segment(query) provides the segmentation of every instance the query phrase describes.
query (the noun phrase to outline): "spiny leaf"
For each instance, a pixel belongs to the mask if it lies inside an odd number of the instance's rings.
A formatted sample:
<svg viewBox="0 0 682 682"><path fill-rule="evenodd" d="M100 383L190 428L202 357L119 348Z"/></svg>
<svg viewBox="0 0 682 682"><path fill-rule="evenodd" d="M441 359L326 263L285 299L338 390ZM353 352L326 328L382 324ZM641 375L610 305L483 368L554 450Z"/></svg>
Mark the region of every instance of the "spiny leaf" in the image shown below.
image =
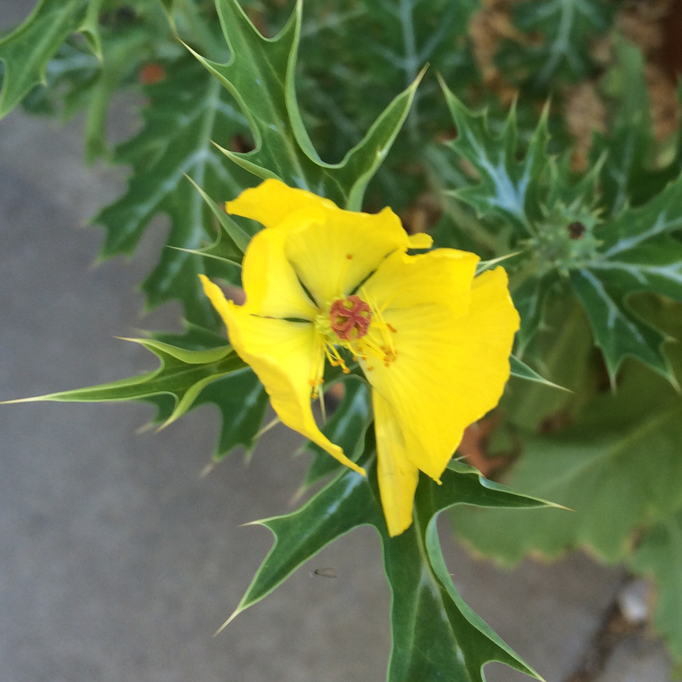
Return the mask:
<svg viewBox="0 0 682 682"><path fill-rule="evenodd" d="M532 236L532 229L528 214L537 218L541 213L537 200L537 185L544 180L543 174L549 163L547 144L549 139L546 108L522 160L518 160L518 135L514 106L510 112L500 136L494 136L489 129L486 114L473 114L449 89L445 83L440 81L454 122L457 128L457 138L447 145L474 166L480 177L477 184L451 191L453 195L472 206L479 216L492 213L509 222L521 236Z"/></svg>
<svg viewBox="0 0 682 682"><path fill-rule="evenodd" d="M639 319L629 308L628 297L637 292L655 292L682 302L682 243L674 235L682 229L682 176L676 179L646 203L637 207L629 207L627 200L618 200L623 209L604 223L597 204L596 185L604 158L599 159L578 181L572 181L564 162L547 154L548 137L545 119L541 120L522 158L517 160L517 130L513 108L501 134L495 137L488 129L485 115L474 115L445 87L446 95L459 135L450 147L472 164L481 178L476 184L451 192L454 196L474 207L479 214L497 217L513 226L516 236L510 248L527 246L523 256L512 269L513 294L523 315L520 345L521 352L542 323L547 295L559 280L568 280L590 318L596 344L602 349L612 381L626 356L633 356L671 378L661 347L664 335ZM609 192L606 201L616 202Z"/></svg>
<svg viewBox="0 0 682 682"><path fill-rule="evenodd" d="M572 427L556 435L528 437L521 457L505 480L510 486L534 495L547 496L575 510L571 515L529 513L519 517L497 510L453 511L453 521L457 534L478 551L506 563L515 563L530 552L552 557L574 548L584 547L611 563L618 561L628 554L634 532L643 525L657 522L682 505L682 460L679 456L679 444L682 440L682 399L664 379L642 366L632 363L623 372L623 379L615 397L607 393L598 395L585 406L582 418Z"/></svg>
<svg viewBox="0 0 682 682"><path fill-rule="evenodd" d="M549 387L570 393L570 390L552 382L543 377L517 357L513 355L510 356L511 376L512 376L540 384Z"/></svg>
<svg viewBox="0 0 682 682"><path fill-rule="evenodd" d="M600 173L601 193L601 204L606 215L615 216L632 203L631 197L641 184L643 177L651 172L644 167L653 159L648 158L651 152L653 139L648 105L648 98L644 76L644 57L638 48L621 39L616 41L614 48L617 56L617 63L608 75L611 84L612 96L616 99L618 112L610 133L606 135L597 133L590 154L593 161L606 152L607 156Z"/></svg>
<svg viewBox="0 0 682 682"><path fill-rule="evenodd" d="M143 346L157 356L160 362L158 369L142 375L98 386L50 394L33 398L10 401L7 403L44 401L67 402L109 402L138 400L154 404L158 410L153 422L165 427L190 410L206 404L214 404L221 414L222 424L214 458L217 462L239 444L250 450L254 446L267 405L267 395L256 376L223 340L207 331L190 326L189 332L182 337L164 335L171 343L154 339L127 339Z"/></svg>
<svg viewBox="0 0 682 682"><path fill-rule="evenodd" d="M182 175L187 174L210 196L230 198L236 196L249 182L246 174L227 160L213 145L214 140L229 143L234 135L245 130L245 119L233 108L228 94L192 58L184 57L177 61L165 63L166 79L146 89L152 103L143 109L145 127L138 135L118 148L116 160L133 164L133 173L125 195L101 211L94 221L106 227L107 233L102 252L102 258L133 252L153 217L164 212L172 221L167 245L177 248L164 250L159 263L143 285L148 306L152 307L174 298L180 298L185 306L187 320L206 327L217 327L218 319L202 291L197 275L206 271L229 280L229 271L216 261L207 262L193 253L216 239L215 218L200 195Z"/></svg>
<svg viewBox="0 0 682 682"><path fill-rule="evenodd" d="M48 62L69 35L79 30L86 16L89 0L41 0L26 21L8 35L0 40L0 59L5 65L5 72L0 95L0 119L12 110L35 85L45 82L45 73Z"/></svg>
<svg viewBox="0 0 682 682"><path fill-rule="evenodd" d="M667 165L661 166L661 145L656 141L649 109L650 105L645 76L645 60L640 48L616 36L614 47L616 62L604 77L606 91L616 112L614 119L607 134L596 133L590 156L594 160L605 155L605 161L600 173L601 197L600 202L602 210L606 216L616 216L629 206L641 206L663 190L668 183L676 179L682 170L682 139L678 139L674 156ZM682 102L682 89L678 89L678 99Z"/></svg>
<svg viewBox="0 0 682 682"><path fill-rule="evenodd" d="M549 106L545 106L538 122L528 140L521 145L515 105L511 107L499 131L492 131L487 113L475 113L469 110L441 80L441 84L458 136L446 145L469 164L469 185L450 190L448 194L472 206L479 216L496 219L512 226L514 235L512 250L519 244L529 246L554 260L563 269L569 268L572 260L582 255L586 244L593 245L588 238L599 219L595 216L597 183L603 159L598 159L580 178L573 177L567 156L556 156L550 153L548 123ZM566 226L578 221L584 228L579 239L571 238Z"/></svg>
<svg viewBox="0 0 682 682"><path fill-rule="evenodd" d="M537 679L542 679L518 657L459 597L444 563L437 534L436 521L441 511L457 504L527 508L547 506L544 501L520 495L482 478L475 469L455 461L443 475L441 486L422 476L417 492L413 525L402 535L392 538L388 536L380 505L374 455L371 446L361 461L368 473L367 479L347 469L294 513L257 522L273 531L275 543L229 622L241 612L269 594L298 567L332 541L360 525L371 524L377 529L382 543L385 567L392 593L391 619L393 640L388 676L389 682L433 682L447 678L483 682L482 666L489 661L500 661Z"/></svg>
<svg viewBox="0 0 682 682"><path fill-rule="evenodd" d="M615 375L626 356L631 355L667 376L672 376L661 347L666 336L637 317L628 306L627 297L634 293L652 291L682 302L682 242L671 235L682 229L682 177L678 179L642 207L626 209L597 233L600 243L596 256L570 272L571 282L589 317L594 331L596 343L601 347L611 376Z"/></svg>
<svg viewBox="0 0 682 682"><path fill-rule="evenodd" d="M180 56L184 51L173 37L165 22L157 0L137 0L134 9L120 6L125 0L108 1L103 7L101 0L93 0L87 6L86 17L80 29L86 41L81 40L79 35L69 36L46 64L44 84L33 88L22 100L22 106L32 113L61 113L66 119L82 108L86 109L86 154L90 160L106 150L105 129L105 115L114 91L137 85L141 67L162 55L165 60Z"/></svg>
<svg viewBox="0 0 682 682"><path fill-rule="evenodd" d="M471 82L475 72L466 38L468 21L478 5L474 0L464 0L454 3L447 0L380 0L362 0L351 7L342 1L306 4L302 40L302 55L306 74L310 74L308 86L302 94L311 110L319 133L325 133L326 148L331 148L334 158L340 158L342 153L334 138L359 142L358 130L370 124L396 92L414 81L424 64L430 64L430 70L450 78L463 88ZM402 136L402 143L417 151L417 141L447 126L446 112L438 100L438 92L432 77L417 93L406 124L407 134ZM336 68L325 68L332 60ZM356 41L357 35L363 35L363 41Z"/></svg>
<svg viewBox="0 0 682 682"><path fill-rule="evenodd" d="M174 402L174 408L165 421L165 425L175 420L189 409L205 386L226 375L245 368L245 364L228 345L205 350L188 350L151 339L125 339L140 344L155 354L160 359L160 367L156 370L142 375L97 386L49 394L10 402L54 401L59 402L104 402L138 400L148 399L160 395L171 396Z"/></svg>
<svg viewBox="0 0 682 682"><path fill-rule="evenodd" d="M22 107L32 114L44 114L55 115L61 110L62 116L66 119L86 104L93 87L97 83L101 66L97 58L76 40L66 39L46 65L46 77L44 86L36 86L22 99Z"/></svg>
<svg viewBox="0 0 682 682"><path fill-rule="evenodd" d="M326 0L322 3L305 3L301 36L300 60L301 72L297 87L303 111L302 115L318 153L327 161L341 160L350 146L356 144L397 92L413 82L425 64L430 65L418 90L404 126L395 144L368 189L366 204L377 208L389 203L398 213L410 207L428 184L421 167L425 149L433 137L449 127L448 113L442 102L434 75L440 74L456 85L458 92L467 92L477 76L467 30L470 18L478 6L477 0L428 0L358 0L350 4L344 0Z"/></svg>
<svg viewBox="0 0 682 682"><path fill-rule="evenodd" d="M246 367L217 378L204 386L196 398L191 409L208 404L214 405L219 411L221 418L220 432L213 459L215 463L219 461L241 444L249 454L256 444L268 403L268 397L259 379L250 368ZM162 343L191 351L213 350L225 347L225 341L223 337L210 330L187 323L184 334L154 333L153 339ZM157 408L156 423L165 423L173 414L173 405L162 399L166 396L157 396L152 400Z"/></svg>
<svg viewBox="0 0 682 682"><path fill-rule="evenodd" d="M635 552L628 562L631 569L638 573L648 575L654 579L658 588L658 592L654 617L654 626L666 640L670 654L678 661L682 661L682 622L680 618L682 611L682 583L680 579L682 575L682 511L678 511L659 524L648 530L639 543Z"/></svg>
<svg viewBox="0 0 682 682"><path fill-rule="evenodd" d="M393 101L376 121L360 143L349 151L340 164L323 163L314 148L302 121L296 98L295 73L301 22L301 2L279 35L272 39L265 39L253 25L235 0L216 0L224 36L233 55L229 63L221 64L209 60L193 51L198 60L231 92L248 118L256 143L255 151L244 154L220 148L230 159L261 178L278 177L290 185L307 189L331 199L343 207L358 210L367 184L383 160L408 113L419 79Z"/></svg>
<svg viewBox="0 0 682 682"><path fill-rule="evenodd" d="M534 41L508 42L498 56L499 63L515 74L517 78L533 89L546 92L560 80L577 81L589 75L596 68L589 51L591 44L610 27L613 8L606 0L527 0L513 7L512 19L519 30L537 37ZM537 40L539 34L543 39Z"/></svg>
<svg viewBox="0 0 682 682"><path fill-rule="evenodd" d="M193 185L217 220L220 227L216 241L210 245L192 253L219 259L237 265L241 265L242 259L250 238L248 234L228 215L224 209L211 199L205 191L188 176L186 176L189 182Z"/></svg>

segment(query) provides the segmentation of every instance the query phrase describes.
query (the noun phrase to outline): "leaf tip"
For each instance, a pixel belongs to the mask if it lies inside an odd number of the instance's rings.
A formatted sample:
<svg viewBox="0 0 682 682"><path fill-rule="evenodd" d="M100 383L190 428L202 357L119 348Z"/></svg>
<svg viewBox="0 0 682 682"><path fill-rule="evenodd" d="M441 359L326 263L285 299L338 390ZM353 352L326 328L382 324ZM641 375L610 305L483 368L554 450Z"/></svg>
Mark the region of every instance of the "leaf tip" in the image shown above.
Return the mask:
<svg viewBox="0 0 682 682"><path fill-rule="evenodd" d="M35 402L46 400L50 400L49 394L44 396L38 396L26 398L6 400L0 401L0 405L5 405Z"/></svg>
<svg viewBox="0 0 682 682"><path fill-rule="evenodd" d="M240 613L245 609L239 606L222 625L218 629L214 634L213 637L217 637Z"/></svg>

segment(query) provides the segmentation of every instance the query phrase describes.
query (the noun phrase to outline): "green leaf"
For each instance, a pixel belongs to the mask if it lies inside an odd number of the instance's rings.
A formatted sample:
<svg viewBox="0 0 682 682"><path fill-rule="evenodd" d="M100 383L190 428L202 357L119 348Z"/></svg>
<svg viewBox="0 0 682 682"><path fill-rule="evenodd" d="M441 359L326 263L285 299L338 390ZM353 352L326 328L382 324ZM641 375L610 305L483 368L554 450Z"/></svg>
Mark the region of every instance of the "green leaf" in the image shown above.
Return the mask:
<svg viewBox="0 0 682 682"><path fill-rule="evenodd" d="M349 8L348 3L336 1L306 4L302 36L302 53L304 72L310 74L308 86L301 95L312 105L317 128L325 128L335 156L340 157L332 138L340 133L344 140L359 141L358 123L369 125L398 90L413 82L427 62L433 71L454 80L462 89L472 82L475 73L466 36L468 21L479 5L475 0L462 0L456 3L445 0L385 0L381 2L361 0ZM438 100L438 91L433 82L418 92L407 122L408 136L403 136L403 143L409 144L447 126L447 113ZM356 41L357 35L363 35L363 41Z"/></svg>
<svg viewBox="0 0 682 682"><path fill-rule="evenodd" d="M54 401L59 402L108 402L150 399L160 395L172 397L174 408L165 420L164 426L176 420L190 408L203 388L212 382L226 375L245 368L245 364L228 345L204 350L189 350L151 339L124 339L144 346L161 360L157 370L132 378L120 380L97 386L49 394L10 402Z"/></svg>
<svg viewBox="0 0 682 682"><path fill-rule="evenodd" d="M86 105L91 92L99 77L101 65L97 58L86 49L79 41L69 38L59 48L47 65L45 85L35 86L22 100L22 107L32 114L41 114L55 115L61 111L63 118L67 119L76 111Z"/></svg>
<svg viewBox="0 0 682 682"><path fill-rule="evenodd" d="M149 31L131 26L128 30L111 34L105 33L104 40L98 39L99 50L102 57L100 70L88 91L87 111L85 135L85 150L86 162L91 163L108 152L106 135L107 119L112 99L118 90L122 88L123 83L136 74L144 55L148 50L150 39Z"/></svg>
<svg viewBox="0 0 682 682"><path fill-rule="evenodd" d="M261 432L261 427L268 403L268 397L259 379L251 369L247 367L217 378L204 386L191 406L191 410L207 404L213 404L219 411L221 418L220 432L213 458L214 462L219 462L236 447L241 445L246 448L247 454L251 453ZM212 350L225 347L225 339L215 332L186 323L186 332L181 335L162 333L153 334L154 340L191 351ZM174 406L163 399L168 396L156 396L154 400L148 399L156 404L158 411L155 419L156 423L164 423L172 414Z"/></svg>
<svg viewBox="0 0 682 682"><path fill-rule="evenodd" d="M437 532L437 518L441 511L457 504L526 508L546 506L544 501L519 495L483 479L475 469L456 461L443 475L441 486L422 476L417 492L413 525L399 537L388 537L379 500L374 456L371 452L360 460L368 473L367 479L347 469L294 513L257 522L273 531L275 543L229 622L237 615L269 594L297 568L329 543L360 525L371 524L376 528L381 539L385 567L392 594L391 621L393 640L388 676L389 682L427 682L445 679L461 679L483 682L482 666L490 661L500 661L537 679L542 679L518 657L459 597L443 560Z"/></svg>
<svg viewBox="0 0 682 682"><path fill-rule="evenodd" d="M682 177L678 179L642 207L626 209L597 233L601 243L594 258L571 271L570 280L590 319L597 344L602 349L610 375L614 377L625 357L630 355L642 361L666 376L671 376L668 364L661 348L666 336L640 319L628 305L628 297L637 292L652 291L682 302L682 242L671 235L682 229Z"/></svg>
<svg viewBox="0 0 682 682"><path fill-rule="evenodd" d="M103 60L102 45L102 41L100 31L100 15L104 0L89 0L84 19L79 29L84 36L92 52L100 62Z"/></svg>
<svg viewBox="0 0 682 682"><path fill-rule="evenodd" d="M520 236L530 236L534 233L527 212L538 218L542 214L536 197L538 184L544 180L549 161L547 150L549 135L547 128L547 107L533 135L523 158L518 158L518 136L515 107L511 109L501 133L496 137L489 129L486 113L474 114L463 104L441 80L441 85L457 131L457 138L447 145L473 166L479 176L477 184L450 191L452 195L472 206L479 216L494 214L511 224Z"/></svg>
<svg viewBox="0 0 682 682"><path fill-rule="evenodd" d="M644 204L662 191L668 183L676 179L682 170L682 140L678 139L676 148L672 148L670 138L659 144L656 140L650 114L650 104L645 76L645 60L640 48L616 36L614 41L615 63L604 76L604 89L616 113L607 134L596 134L590 154L593 160L606 155L600 175L601 195L600 202L603 212L609 216L616 216L629 206L639 206ZM682 89L678 89L678 99L682 100Z"/></svg>
<svg viewBox="0 0 682 682"><path fill-rule="evenodd" d="M164 335L171 343L155 339L125 339L141 345L158 357L160 364L158 369L142 375L97 386L6 402L11 403L45 401L66 402L112 402L138 400L156 405L157 413L152 422L165 427L190 410L208 404L216 405L222 419L221 429L213 461L219 461L236 446L243 445L250 451L255 444L267 405L267 395L257 377L222 339L204 330L191 327L189 333L179 339L171 335Z"/></svg>
<svg viewBox="0 0 682 682"><path fill-rule="evenodd" d="M5 65L5 71L0 98L0 119L12 110L35 85L46 82L45 70L49 61L70 34L79 30L85 18L89 0L41 0L26 21L8 35L0 40L0 59Z"/></svg>
<svg viewBox="0 0 682 682"><path fill-rule="evenodd" d="M233 107L228 94L190 57L162 64L167 74L165 80L146 88L151 103L143 109L145 126L138 135L118 148L116 158L119 163L131 163L133 172L125 195L101 211L94 221L105 226L107 232L101 258L132 253L154 216L167 213L171 222L167 248L162 253L159 263L143 285L149 308L177 298L183 302L188 320L205 327L219 327L219 319L203 292L197 275L208 270L211 275L231 279L230 270L214 259L207 261L193 253L214 240L219 233L214 212L182 174L188 174L208 195L227 199L236 196L250 182L246 174L227 160L213 145L214 140L227 144L237 134L245 130L246 120Z"/></svg>
<svg viewBox="0 0 682 682"><path fill-rule="evenodd" d="M302 116L318 152L325 161L341 160L350 146L357 144L362 136L398 92L414 81L425 64L430 65L418 90L402 131L367 192L366 205L375 208L390 205L398 213L410 207L428 186L424 171L424 151L433 138L449 127L448 113L442 102L435 74L440 74L456 85L458 93L468 92L476 78L476 70L467 30L470 18L478 8L478 1L423 0L358 0L350 4L344 0L327 0L322 3L305 3L299 58L300 70L297 89L302 106Z"/></svg>
<svg viewBox="0 0 682 682"><path fill-rule="evenodd" d="M600 221L597 206L597 188L603 158L597 159L589 169L579 177L572 173L569 155L556 156L551 153L548 125L549 103L545 105L539 121L527 139L520 139L516 105L512 106L503 122L496 124L497 130L490 129L492 122L486 112L473 113L440 81L457 133L457 137L446 145L465 163L463 167L469 177L469 184L450 190L448 194L472 206L480 216L512 227L512 239L505 253L525 249L525 258L535 258L536 276L542 277L551 269L558 269L563 273L592 254L597 246L592 231ZM573 223L581 224L581 233L576 237L568 228Z"/></svg>
<svg viewBox="0 0 682 682"><path fill-rule="evenodd" d="M541 384L548 387L571 393L571 390L552 382L543 377L513 354L510 358L511 376Z"/></svg>
<svg viewBox="0 0 682 682"><path fill-rule="evenodd" d="M637 193L644 177L649 176L651 171L645 168L649 163L653 140L644 72L644 59L640 49L622 39L616 39L614 47L617 59L616 66L606 76L608 87L617 104L618 112L609 135L596 134L590 155L594 161L606 152L606 159L600 172L601 204L606 215L615 216L630 204L643 202L632 202L633 193Z"/></svg>
<svg viewBox="0 0 682 682"><path fill-rule="evenodd" d="M314 148L302 121L296 98L295 79L296 62L301 24L301 2L290 19L276 38L266 39L256 29L235 0L216 0L224 36L233 55L229 63L221 64L211 61L192 51L200 62L231 92L249 121L257 147L250 153L236 153L220 147L227 157L261 178L278 177L291 186L304 188L331 199L343 207L358 210L367 184L382 162L408 113L419 79L393 101L379 117L359 144L349 151L340 164L323 163Z"/></svg>
<svg viewBox="0 0 682 682"><path fill-rule="evenodd" d="M604 34L612 22L613 6L604 0L527 0L514 6L512 14L513 22L518 29L533 36L533 42L513 43L508 41L498 56L498 62L505 67L505 72L516 72L516 78L534 90L546 93L561 80L573 82L584 79L596 70L590 52L590 48L595 39Z"/></svg>
<svg viewBox="0 0 682 682"><path fill-rule="evenodd" d="M515 489L555 500L574 510L573 514L543 514L530 512L520 517L497 510L453 511L453 521L456 533L477 551L505 563L514 563L530 553L553 557L574 548L586 548L606 561L617 562L629 553L634 533L642 526L656 522L682 506L682 460L679 456L679 444L682 440L682 400L665 380L643 366L632 363L623 371L623 379L615 397L607 392L596 396L585 406L581 420L572 427L554 435L527 437L521 457L504 480Z"/></svg>
<svg viewBox="0 0 682 682"><path fill-rule="evenodd" d="M612 196L614 189L607 186L606 202L623 204L623 209L603 224L595 191L604 158L599 159L578 181L572 178L565 161L548 155L548 136L545 117L541 118L522 158L518 158L517 129L513 108L502 131L497 137L488 129L486 116L473 114L443 85L458 133L450 147L473 166L479 177L477 183L451 192L456 197L474 207L480 216L495 217L511 225L516 236L508 248L524 251L511 267L511 284L522 318L519 348L522 353L537 330L542 326L547 298L558 282L568 280L589 317L596 343L602 350L610 376L614 378L625 357L633 356L672 379L661 346L666 336L638 318L631 310L627 297L640 292L656 292L682 302L682 242L674 236L682 229L682 176L676 179L646 203L637 207L628 207L627 200Z"/></svg>
<svg viewBox="0 0 682 682"><path fill-rule="evenodd" d="M682 661L682 622L679 617L682 610L682 583L680 579L682 575L682 511L679 511L661 523L648 530L640 541L636 551L628 562L630 568L637 573L648 575L654 579L658 587L658 591L654 621L655 628L666 640L671 656L678 661Z"/></svg>
<svg viewBox="0 0 682 682"><path fill-rule="evenodd" d="M197 252L240 265L250 239L249 235L227 214L225 210L210 198L207 193L188 176L186 177L199 193L205 203L217 220L220 228L216 243Z"/></svg>

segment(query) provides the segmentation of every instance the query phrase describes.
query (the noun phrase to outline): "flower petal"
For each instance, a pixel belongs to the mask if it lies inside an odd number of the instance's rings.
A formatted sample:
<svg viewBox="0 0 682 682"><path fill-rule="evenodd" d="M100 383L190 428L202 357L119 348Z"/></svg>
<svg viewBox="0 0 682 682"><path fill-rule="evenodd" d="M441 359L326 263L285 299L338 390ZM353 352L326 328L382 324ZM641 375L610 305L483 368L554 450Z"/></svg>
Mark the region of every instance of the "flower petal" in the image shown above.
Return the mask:
<svg viewBox="0 0 682 682"><path fill-rule="evenodd" d="M322 307L351 292L371 273L379 267L387 256L395 250L404 251L409 247L409 238L398 217L387 207L378 214L368 214L345 211L327 212L325 223L317 224L311 223L303 229L292 231L288 234L285 247L286 255L303 283Z"/></svg>
<svg viewBox="0 0 682 682"><path fill-rule="evenodd" d="M389 307L383 313L385 320L397 330L394 339L397 357L387 368L377 361L366 375L373 387L393 408L403 431L407 456L412 463L437 481L459 443L466 427L484 415L498 403L509 375L509 361L514 335L518 327L518 315L508 294L506 273L501 267L477 277L471 288L471 301L467 314L454 316L449 307L440 303L424 303L402 308Z"/></svg>
<svg viewBox="0 0 682 682"><path fill-rule="evenodd" d="M284 251L285 235L278 230L263 230L253 237L244 257L242 273L242 282L247 295L246 305L249 312L263 316L282 318L297 318L313 320L318 312L305 292L292 267L285 257Z"/></svg>
<svg viewBox="0 0 682 682"><path fill-rule="evenodd" d="M226 203L226 209L228 213L256 220L268 228L277 228L290 214L303 210L310 210L339 211L338 207L331 201L304 190L291 188L279 180L275 179L267 179L258 186L245 190L234 200Z"/></svg>
<svg viewBox="0 0 682 682"><path fill-rule="evenodd" d="M409 247L413 249L427 249L431 247L433 243L433 239L428 233L419 232L409 236Z"/></svg>
<svg viewBox="0 0 682 682"><path fill-rule="evenodd" d="M419 471L406 456L405 443L400 424L391 405L374 390L373 403L377 448L377 468L380 496L389 534L392 537L403 533L412 523L412 512L414 497L418 482Z"/></svg>
<svg viewBox="0 0 682 682"><path fill-rule="evenodd" d="M284 424L297 431L324 449L343 464L364 475L364 470L345 456L342 449L327 439L317 427L312 413L310 380L313 364L321 362L323 350L318 338L318 334L312 324L260 317L250 314L245 306L238 306L226 300L220 289L206 278L202 278L206 292L227 326L231 343L240 357L249 364L261 381L270 397L272 406Z"/></svg>
<svg viewBox="0 0 682 682"><path fill-rule="evenodd" d="M469 306L471 285L474 277L478 257L472 253L450 249L437 249L428 253L414 256L410 256L400 252L394 252L385 260L363 286L363 291L380 311L396 308L410 308L416 305L436 303L450 307L453 313L458 316L465 314Z"/></svg>

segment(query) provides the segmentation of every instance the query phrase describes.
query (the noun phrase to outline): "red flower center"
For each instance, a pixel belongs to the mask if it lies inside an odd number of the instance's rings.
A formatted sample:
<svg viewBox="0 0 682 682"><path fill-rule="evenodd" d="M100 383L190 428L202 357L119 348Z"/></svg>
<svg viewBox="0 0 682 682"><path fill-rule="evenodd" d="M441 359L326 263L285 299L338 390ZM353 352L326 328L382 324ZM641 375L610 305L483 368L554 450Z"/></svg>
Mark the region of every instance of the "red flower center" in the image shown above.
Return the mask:
<svg viewBox="0 0 682 682"><path fill-rule="evenodd" d="M372 317L369 305L357 295L352 295L346 298L336 300L332 305L329 313L332 329L339 339L348 341L358 339L364 337L368 332Z"/></svg>

